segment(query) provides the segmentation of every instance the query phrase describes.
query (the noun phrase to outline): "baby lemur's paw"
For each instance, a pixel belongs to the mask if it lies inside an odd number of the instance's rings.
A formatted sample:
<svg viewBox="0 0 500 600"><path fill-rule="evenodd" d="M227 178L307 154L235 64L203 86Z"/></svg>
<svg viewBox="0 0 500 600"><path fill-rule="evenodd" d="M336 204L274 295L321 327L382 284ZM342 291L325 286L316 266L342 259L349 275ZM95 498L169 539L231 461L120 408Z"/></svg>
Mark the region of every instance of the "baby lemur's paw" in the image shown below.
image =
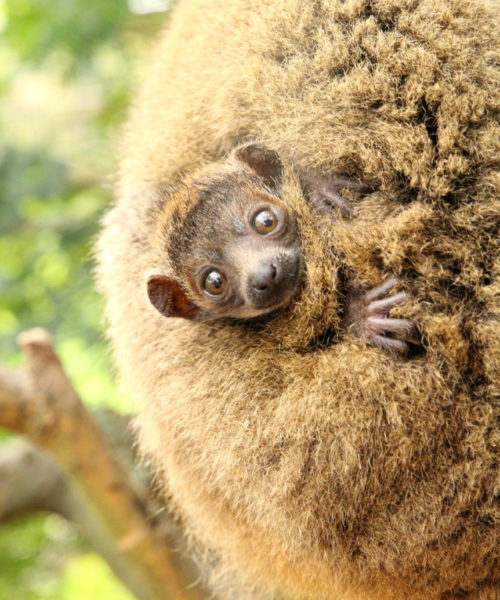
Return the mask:
<svg viewBox="0 0 500 600"><path fill-rule="evenodd" d="M309 195L311 204L316 210L322 214L331 214L336 211L340 212L341 216L348 219L352 217L352 206L350 202L344 198L340 191L343 189L349 189L358 192L368 192L373 188L368 183L357 181L348 177L333 173L327 174L321 174L310 172L301 175L301 179L304 189Z"/></svg>
<svg viewBox="0 0 500 600"><path fill-rule="evenodd" d="M364 292L359 284L354 284L349 291L347 307L347 316L350 330L356 335L373 345L397 355L404 355L408 352L409 346L408 342L400 339L396 339L393 335L401 336L407 338L414 334L416 329L414 322L408 319L388 318L390 309L407 301L410 296L405 292L400 292L388 297L384 297L394 287L398 280L394 276L381 285Z"/></svg>

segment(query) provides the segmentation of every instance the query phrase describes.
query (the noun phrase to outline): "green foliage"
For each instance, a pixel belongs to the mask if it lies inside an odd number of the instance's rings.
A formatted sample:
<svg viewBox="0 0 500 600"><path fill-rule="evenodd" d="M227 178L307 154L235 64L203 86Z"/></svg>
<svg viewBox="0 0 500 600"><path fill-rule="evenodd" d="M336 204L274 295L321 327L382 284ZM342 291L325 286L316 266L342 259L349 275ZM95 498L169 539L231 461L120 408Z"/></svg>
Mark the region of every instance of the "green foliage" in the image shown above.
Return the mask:
<svg viewBox="0 0 500 600"><path fill-rule="evenodd" d="M73 600L107 600L111 599L116 600L133 600L133 596L119 582L112 578L111 572L108 566L95 554L90 553L80 556L71 561L65 570L61 588L64 597Z"/></svg>
<svg viewBox="0 0 500 600"><path fill-rule="evenodd" d="M0 598L20 600L133 600L133 597L113 575L107 564L97 555L91 552L86 552L74 529L59 516L38 514L34 516L23 518L2 526L0 540Z"/></svg>
<svg viewBox="0 0 500 600"><path fill-rule="evenodd" d="M64 61L67 68L75 68L90 67L95 50L104 44L115 44L123 27L123 21L129 17L128 5L122 0L104 0L85 3L80 0L6 0L4 4L7 18L7 25L5 31L6 40L16 52L20 59L27 63L38 65L56 52L60 61Z"/></svg>
<svg viewBox="0 0 500 600"><path fill-rule="evenodd" d="M0 44L0 126L5 144L0 149L0 355L4 361L16 361L15 337L21 330L42 325L51 331L70 375L88 402L128 411L131 407L118 392L110 377L111 369L102 337L102 303L92 284L91 246L102 212L111 199L109 182L115 167L113 158L118 124L123 120L137 57L146 45L146 37L141 31L141 26L149 35L155 22L157 30L164 16L133 16L121 0L104 0L88 4L82 0L5 0L0 5L0 15L5 25L5 35ZM123 50L130 47L134 59Z"/></svg>
<svg viewBox="0 0 500 600"><path fill-rule="evenodd" d="M1 527L0 532L0 598L10 598L18 600L70 600L69 596L63 595L60 573L66 564L68 557L77 552L80 546L74 530L63 520L56 516L39 514L18 519Z"/></svg>
<svg viewBox="0 0 500 600"><path fill-rule="evenodd" d="M129 412L133 406L116 387L102 334L102 301L93 288L91 247L102 214L112 197L111 182L116 166L114 158L119 125L123 120L140 57L165 19L165 14L133 16L125 0L0 0L0 361L16 364L20 359L14 338L23 330L40 325L51 331L65 367L84 400L90 405ZM72 528L54 515L34 515L0 527L0 597L21 600L130 599L98 556L86 553ZM8 433L0 430L0 446Z"/></svg>

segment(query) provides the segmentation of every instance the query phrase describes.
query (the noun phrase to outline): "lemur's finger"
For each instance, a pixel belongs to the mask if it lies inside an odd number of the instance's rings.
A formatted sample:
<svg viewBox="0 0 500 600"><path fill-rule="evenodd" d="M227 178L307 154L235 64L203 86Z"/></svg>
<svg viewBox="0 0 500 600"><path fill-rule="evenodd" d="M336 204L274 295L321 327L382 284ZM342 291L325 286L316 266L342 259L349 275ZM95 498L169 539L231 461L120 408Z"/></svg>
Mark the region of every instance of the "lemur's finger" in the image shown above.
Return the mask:
<svg viewBox="0 0 500 600"><path fill-rule="evenodd" d="M406 342L392 338L387 337L380 335L376 335L372 338L372 342L378 347L382 349L390 352L396 355L405 355L408 351L409 346Z"/></svg>
<svg viewBox="0 0 500 600"><path fill-rule="evenodd" d="M367 317L367 323L370 327L374 327L378 332L387 332L404 335L410 335L415 329L415 325L411 320L405 319Z"/></svg>
<svg viewBox="0 0 500 600"><path fill-rule="evenodd" d="M385 299L373 301L369 304L368 309L371 314L375 314L380 315L385 314L394 306L401 304L405 302L409 299L409 294L405 292L401 292Z"/></svg>
<svg viewBox="0 0 500 600"><path fill-rule="evenodd" d="M365 296L365 300L368 302L375 300L381 296L382 296L391 290L398 281L397 277L392 277L382 284L368 291Z"/></svg>
<svg viewBox="0 0 500 600"><path fill-rule="evenodd" d="M338 207L341 211L343 216L348 218L352 216L352 207L350 203L339 193L335 189L334 191L328 190L322 190L320 193L327 201L333 205Z"/></svg>
<svg viewBox="0 0 500 600"><path fill-rule="evenodd" d="M329 184L333 187L352 189L353 190L362 192L363 191L367 191L372 188L366 183L354 180L347 177L341 176L334 176Z"/></svg>

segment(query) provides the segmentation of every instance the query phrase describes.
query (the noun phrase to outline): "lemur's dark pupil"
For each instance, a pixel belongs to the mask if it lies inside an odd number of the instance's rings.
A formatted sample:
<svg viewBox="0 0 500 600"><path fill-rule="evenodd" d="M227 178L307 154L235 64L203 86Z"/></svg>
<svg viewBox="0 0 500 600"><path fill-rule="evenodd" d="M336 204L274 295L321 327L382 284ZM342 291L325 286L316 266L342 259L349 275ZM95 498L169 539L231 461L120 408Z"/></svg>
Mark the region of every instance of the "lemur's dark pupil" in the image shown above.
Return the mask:
<svg viewBox="0 0 500 600"><path fill-rule="evenodd" d="M254 226L257 232L261 234L265 234L270 232L274 230L277 224L277 219L275 215L272 211L268 210L263 210L256 215L254 219Z"/></svg>
<svg viewBox="0 0 500 600"><path fill-rule="evenodd" d="M225 276L221 273L215 270L209 272L205 279L204 283L204 287L207 292L213 295L217 295L222 293L224 289L226 281Z"/></svg>

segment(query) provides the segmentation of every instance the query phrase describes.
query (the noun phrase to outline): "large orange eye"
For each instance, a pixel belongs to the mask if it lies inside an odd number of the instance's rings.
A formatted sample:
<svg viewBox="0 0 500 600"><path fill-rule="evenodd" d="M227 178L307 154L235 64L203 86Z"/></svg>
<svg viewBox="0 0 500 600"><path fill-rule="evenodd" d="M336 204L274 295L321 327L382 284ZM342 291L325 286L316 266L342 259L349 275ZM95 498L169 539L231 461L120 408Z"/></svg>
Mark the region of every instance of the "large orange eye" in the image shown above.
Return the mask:
<svg viewBox="0 0 500 600"><path fill-rule="evenodd" d="M256 214L253 220L253 226L256 231L261 235L265 235L270 233L274 231L278 224L278 219L274 212L273 213L270 209L266 209L261 211Z"/></svg>
<svg viewBox="0 0 500 600"><path fill-rule="evenodd" d="M216 270L211 270L206 276L204 280L203 284L205 291L212 295L216 296L222 294L226 287L227 282L226 278L223 274Z"/></svg>

